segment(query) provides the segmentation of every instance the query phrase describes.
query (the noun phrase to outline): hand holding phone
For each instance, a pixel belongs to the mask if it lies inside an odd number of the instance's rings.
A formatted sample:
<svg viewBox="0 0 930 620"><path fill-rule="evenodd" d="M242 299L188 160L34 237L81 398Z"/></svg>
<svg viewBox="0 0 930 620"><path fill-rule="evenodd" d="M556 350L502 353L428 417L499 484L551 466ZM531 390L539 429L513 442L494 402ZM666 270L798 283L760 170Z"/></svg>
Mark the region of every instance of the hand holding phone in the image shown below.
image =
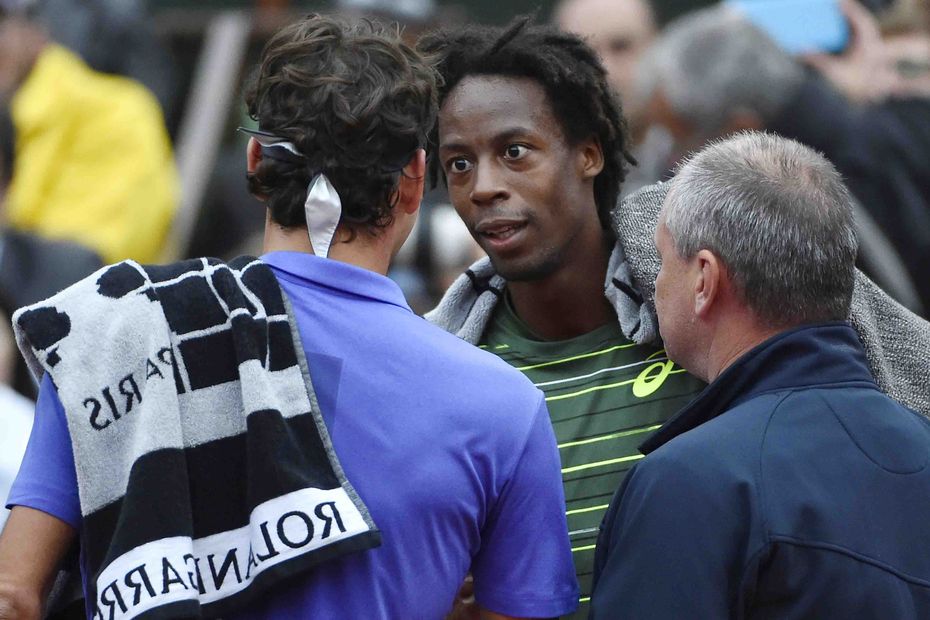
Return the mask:
<svg viewBox="0 0 930 620"><path fill-rule="evenodd" d="M850 38L850 29L840 4L840 0L727 0L725 2L766 33L785 50L792 54L800 54L824 52L829 53L838 53L846 48Z"/></svg>
<svg viewBox="0 0 930 620"><path fill-rule="evenodd" d="M841 0L840 5L850 30L849 44L841 54L809 54L802 57L805 63L812 67L852 101L865 104L881 101L889 95L895 80L893 66L889 63L886 48L880 32L877 20L871 12L855 0Z"/></svg>

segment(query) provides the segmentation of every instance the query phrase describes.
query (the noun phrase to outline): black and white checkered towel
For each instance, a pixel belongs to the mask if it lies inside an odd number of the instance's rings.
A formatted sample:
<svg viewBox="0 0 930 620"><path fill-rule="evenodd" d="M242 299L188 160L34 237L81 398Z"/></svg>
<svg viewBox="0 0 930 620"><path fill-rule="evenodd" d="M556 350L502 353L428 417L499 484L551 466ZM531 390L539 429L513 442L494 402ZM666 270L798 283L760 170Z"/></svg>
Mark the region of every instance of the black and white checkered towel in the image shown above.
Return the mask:
<svg viewBox="0 0 930 620"><path fill-rule="evenodd" d="M144 267L129 261L106 268L48 300L15 313L14 327L20 347L36 376L49 372L65 410L74 451L83 521L80 536L84 557L90 613L96 618L164 618L217 616L235 608L279 580L344 554L377 546L381 538L366 509L343 474L321 416L290 307L268 265L245 256L227 264L210 258L165 266Z"/></svg>

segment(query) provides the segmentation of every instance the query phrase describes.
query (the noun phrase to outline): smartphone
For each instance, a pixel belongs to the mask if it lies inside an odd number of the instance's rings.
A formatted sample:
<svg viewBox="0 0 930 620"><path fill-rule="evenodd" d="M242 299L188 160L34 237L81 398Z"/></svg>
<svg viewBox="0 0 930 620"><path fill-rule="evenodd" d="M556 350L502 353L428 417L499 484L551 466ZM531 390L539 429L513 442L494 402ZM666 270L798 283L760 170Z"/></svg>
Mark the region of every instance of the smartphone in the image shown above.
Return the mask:
<svg viewBox="0 0 930 620"><path fill-rule="evenodd" d="M843 51L848 44L850 35L849 26L841 10L839 0L725 0L725 3L741 13L752 23L771 36L783 49L792 54L816 53L820 52L835 53Z"/></svg>

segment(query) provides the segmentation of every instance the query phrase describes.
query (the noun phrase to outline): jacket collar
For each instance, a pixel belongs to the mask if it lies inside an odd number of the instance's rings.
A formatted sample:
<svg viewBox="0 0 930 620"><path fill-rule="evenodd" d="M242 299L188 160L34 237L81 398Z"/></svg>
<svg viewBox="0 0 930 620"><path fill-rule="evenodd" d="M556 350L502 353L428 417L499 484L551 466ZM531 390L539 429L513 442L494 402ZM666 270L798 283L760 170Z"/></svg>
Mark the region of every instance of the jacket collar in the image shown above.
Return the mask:
<svg viewBox="0 0 930 620"><path fill-rule="evenodd" d="M746 353L723 372L683 409L639 447L642 454L648 454L676 437L709 421L750 398L772 391L834 384L865 383L876 389L862 346L854 329L844 322L832 322L798 327L776 335Z"/></svg>

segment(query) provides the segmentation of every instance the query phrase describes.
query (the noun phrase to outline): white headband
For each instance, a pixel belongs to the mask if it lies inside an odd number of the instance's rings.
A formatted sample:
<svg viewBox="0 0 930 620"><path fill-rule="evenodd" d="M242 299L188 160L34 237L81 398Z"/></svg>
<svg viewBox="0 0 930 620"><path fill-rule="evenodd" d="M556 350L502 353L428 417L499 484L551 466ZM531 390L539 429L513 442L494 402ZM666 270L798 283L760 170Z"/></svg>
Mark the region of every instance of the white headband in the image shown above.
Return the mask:
<svg viewBox="0 0 930 620"><path fill-rule="evenodd" d="M310 239L315 255L323 257L327 257L334 235L342 214L342 207L339 195L325 174L319 173L310 181L304 206L305 214Z"/></svg>
<svg viewBox="0 0 930 620"><path fill-rule="evenodd" d="M342 212L341 199L326 175L321 172L313 176L308 186L304 208L309 238L315 255L327 258ZM265 149L280 148L297 157L305 159L294 144L266 132L240 128L239 130L251 136Z"/></svg>

